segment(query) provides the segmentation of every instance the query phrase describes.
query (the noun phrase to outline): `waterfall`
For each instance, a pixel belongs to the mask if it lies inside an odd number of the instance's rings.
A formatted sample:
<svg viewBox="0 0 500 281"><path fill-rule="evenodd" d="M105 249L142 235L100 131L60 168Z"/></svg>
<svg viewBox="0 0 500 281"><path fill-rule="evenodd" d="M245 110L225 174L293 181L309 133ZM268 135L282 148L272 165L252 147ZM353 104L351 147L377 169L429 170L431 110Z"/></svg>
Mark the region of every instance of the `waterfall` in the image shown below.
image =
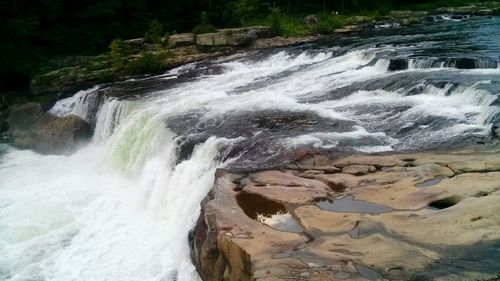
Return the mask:
<svg viewBox="0 0 500 281"><path fill-rule="evenodd" d="M84 90L78 92L72 96L58 101L48 112L53 114L57 116L64 116L69 114L73 114L78 116L92 125L95 125L95 114L99 107L101 102L100 100L101 96L95 93L101 88L98 86L94 86L94 87Z"/></svg>
<svg viewBox="0 0 500 281"><path fill-rule="evenodd" d="M200 202L211 188L217 168L247 169L277 166L293 160L294 151L304 149L324 149L346 153L418 150L447 147L474 139L489 140L492 125L500 115L498 65L477 63L481 69L461 68L427 56L421 62L412 54L421 54L427 45L413 42L402 46L388 44L377 37L371 38L346 48L320 46L271 50L181 67L163 75L126 81L131 90L140 88L140 95L120 96L117 90L112 97L96 87L59 101L49 112L59 116L77 114L95 127L93 141L70 156L42 155L9 147L0 150L0 280L18 281L37 280L63 281L82 280L105 281L123 280L172 281L191 281L199 278L190 260L187 237L199 214ZM388 71L393 60L409 57L397 63L405 68Z"/></svg>

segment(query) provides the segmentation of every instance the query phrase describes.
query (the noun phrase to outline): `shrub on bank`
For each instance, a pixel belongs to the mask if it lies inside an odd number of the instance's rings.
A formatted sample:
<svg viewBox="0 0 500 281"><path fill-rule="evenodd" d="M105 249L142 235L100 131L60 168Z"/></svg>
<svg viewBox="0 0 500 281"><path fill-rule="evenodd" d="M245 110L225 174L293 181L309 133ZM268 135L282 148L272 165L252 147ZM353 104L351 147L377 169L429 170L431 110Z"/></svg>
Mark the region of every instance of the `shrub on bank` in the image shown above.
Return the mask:
<svg viewBox="0 0 500 281"><path fill-rule="evenodd" d="M162 40L162 37L165 33L162 25L162 24L156 19L150 22L148 31L145 34L144 38L145 42L155 44L161 44Z"/></svg>
<svg viewBox="0 0 500 281"><path fill-rule="evenodd" d="M200 34L216 32L217 30L210 22L208 15L206 12L202 12L201 15L200 20L200 24L195 27L192 31L196 36L196 34Z"/></svg>
<svg viewBox="0 0 500 281"><path fill-rule="evenodd" d="M165 60L169 57L169 53L161 53L157 54L149 53L145 53L138 58L130 61L127 66L123 69L124 73L130 75L150 73L154 73L163 70L165 67Z"/></svg>
<svg viewBox="0 0 500 281"><path fill-rule="evenodd" d="M324 14L320 16L320 19L316 25L315 29L315 31L320 34L330 34L334 33L335 29L339 28L345 25L348 18L348 17L340 15L332 15Z"/></svg>

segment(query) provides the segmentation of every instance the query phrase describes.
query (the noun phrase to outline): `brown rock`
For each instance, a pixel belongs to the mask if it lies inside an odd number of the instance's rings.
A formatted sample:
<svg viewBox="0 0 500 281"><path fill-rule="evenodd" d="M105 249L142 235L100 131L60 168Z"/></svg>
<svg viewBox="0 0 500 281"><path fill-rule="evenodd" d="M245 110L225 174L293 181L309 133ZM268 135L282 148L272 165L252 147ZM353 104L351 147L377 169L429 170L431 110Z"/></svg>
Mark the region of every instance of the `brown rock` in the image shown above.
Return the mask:
<svg viewBox="0 0 500 281"><path fill-rule="evenodd" d="M364 165L349 165L351 166L347 166L342 169L342 172L346 174L351 174L357 176L365 175L369 173L372 173L376 171L376 168L372 166Z"/></svg>
<svg viewBox="0 0 500 281"><path fill-rule="evenodd" d="M465 275L467 280L484 280L497 276L499 269L491 266L499 261L500 253L490 249L498 249L500 238L500 171L496 171L500 154L495 150L486 155L478 152L437 154L423 153L377 156L353 156L335 160L315 157L321 165L334 163L343 167L343 173L327 174L317 166L305 171L296 166L296 170L259 172L240 175L219 171L212 192L202 204L204 210L192 234L194 262L205 280L341 280L406 280L418 278L433 280L458 280ZM291 221L299 225L300 232L282 227ZM251 194L252 202L241 201L241 194ZM363 172L351 174L355 169ZM376 162L379 166L378 170L373 167Z"/></svg>
<svg viewBox="0 0 500 281"><path fill-rule="evenodd" d="M171 35L168 39L169 46L170 45L177 47L182 46L194 45L195 43L195 39L194 34L190 33L180 33L182 34L177 34Z"/></svg>

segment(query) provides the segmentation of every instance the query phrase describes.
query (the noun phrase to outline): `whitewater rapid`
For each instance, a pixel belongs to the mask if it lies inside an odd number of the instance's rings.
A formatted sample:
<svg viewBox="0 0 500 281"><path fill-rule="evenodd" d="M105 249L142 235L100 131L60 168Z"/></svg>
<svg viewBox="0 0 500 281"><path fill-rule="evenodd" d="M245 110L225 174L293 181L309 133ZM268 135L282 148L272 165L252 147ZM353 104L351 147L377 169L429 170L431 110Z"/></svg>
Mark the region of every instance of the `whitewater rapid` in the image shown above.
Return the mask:
<svg viewBox="0 0 500 281"><path fill-rule="evenodd" d="M45 280L62 281L81 280L110 281L114 280L183 281L200 280L189 257L188 234L199 215L201 201L210 189L217 168L258 168L282 164L291 158L288 152L305 148L355 153L397 151L443 147L471 139L488 140L500 112L498 101L500 69L483 65L470 69L459 69L456 64L424 63L435 58L411 59L407 68L390 71L392 54L420 48L412 43L407 46L386 45L354 47L346 51L339 47L295 48L239 56L184 66L159 76L94 87L58 102L49 112L56 115L76 114L90 123L95 130L93 141L70 156L40 155L30 151L21 151L2 144L0 148L0 280ZM136 87L142 95L120 96L120 90Z"/></svg>

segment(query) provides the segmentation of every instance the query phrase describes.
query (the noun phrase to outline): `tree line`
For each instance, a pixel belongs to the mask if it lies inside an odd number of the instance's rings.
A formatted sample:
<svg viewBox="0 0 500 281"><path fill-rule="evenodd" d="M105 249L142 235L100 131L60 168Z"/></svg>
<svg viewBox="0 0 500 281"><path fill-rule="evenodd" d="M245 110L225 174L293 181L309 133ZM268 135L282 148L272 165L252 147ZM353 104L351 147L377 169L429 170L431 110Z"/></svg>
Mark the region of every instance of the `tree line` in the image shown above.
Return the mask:
<svg viewBox="0 0 500 281"><path fill-rule="evenodd" d="M303 15L310 13L337 11L341 13L353 13L364 10L376 10L387 11L403 5L433 1L411 0L285 0L188 0L181 1L171 0L7 0L1 0L0 11L0 91L17 90L28 87L32 74L45 62L51 58L68 55L91 55L104 51L114 38L131 38L144 36L150 22L155 19L161 22L165 30L179 32L191 31L200 21L200 14L205 11L211 23L218 27L239 26L246 19L265 17L273 7L278 7L284 13ZM457 0L439 0L444 2Z"/></svg>

